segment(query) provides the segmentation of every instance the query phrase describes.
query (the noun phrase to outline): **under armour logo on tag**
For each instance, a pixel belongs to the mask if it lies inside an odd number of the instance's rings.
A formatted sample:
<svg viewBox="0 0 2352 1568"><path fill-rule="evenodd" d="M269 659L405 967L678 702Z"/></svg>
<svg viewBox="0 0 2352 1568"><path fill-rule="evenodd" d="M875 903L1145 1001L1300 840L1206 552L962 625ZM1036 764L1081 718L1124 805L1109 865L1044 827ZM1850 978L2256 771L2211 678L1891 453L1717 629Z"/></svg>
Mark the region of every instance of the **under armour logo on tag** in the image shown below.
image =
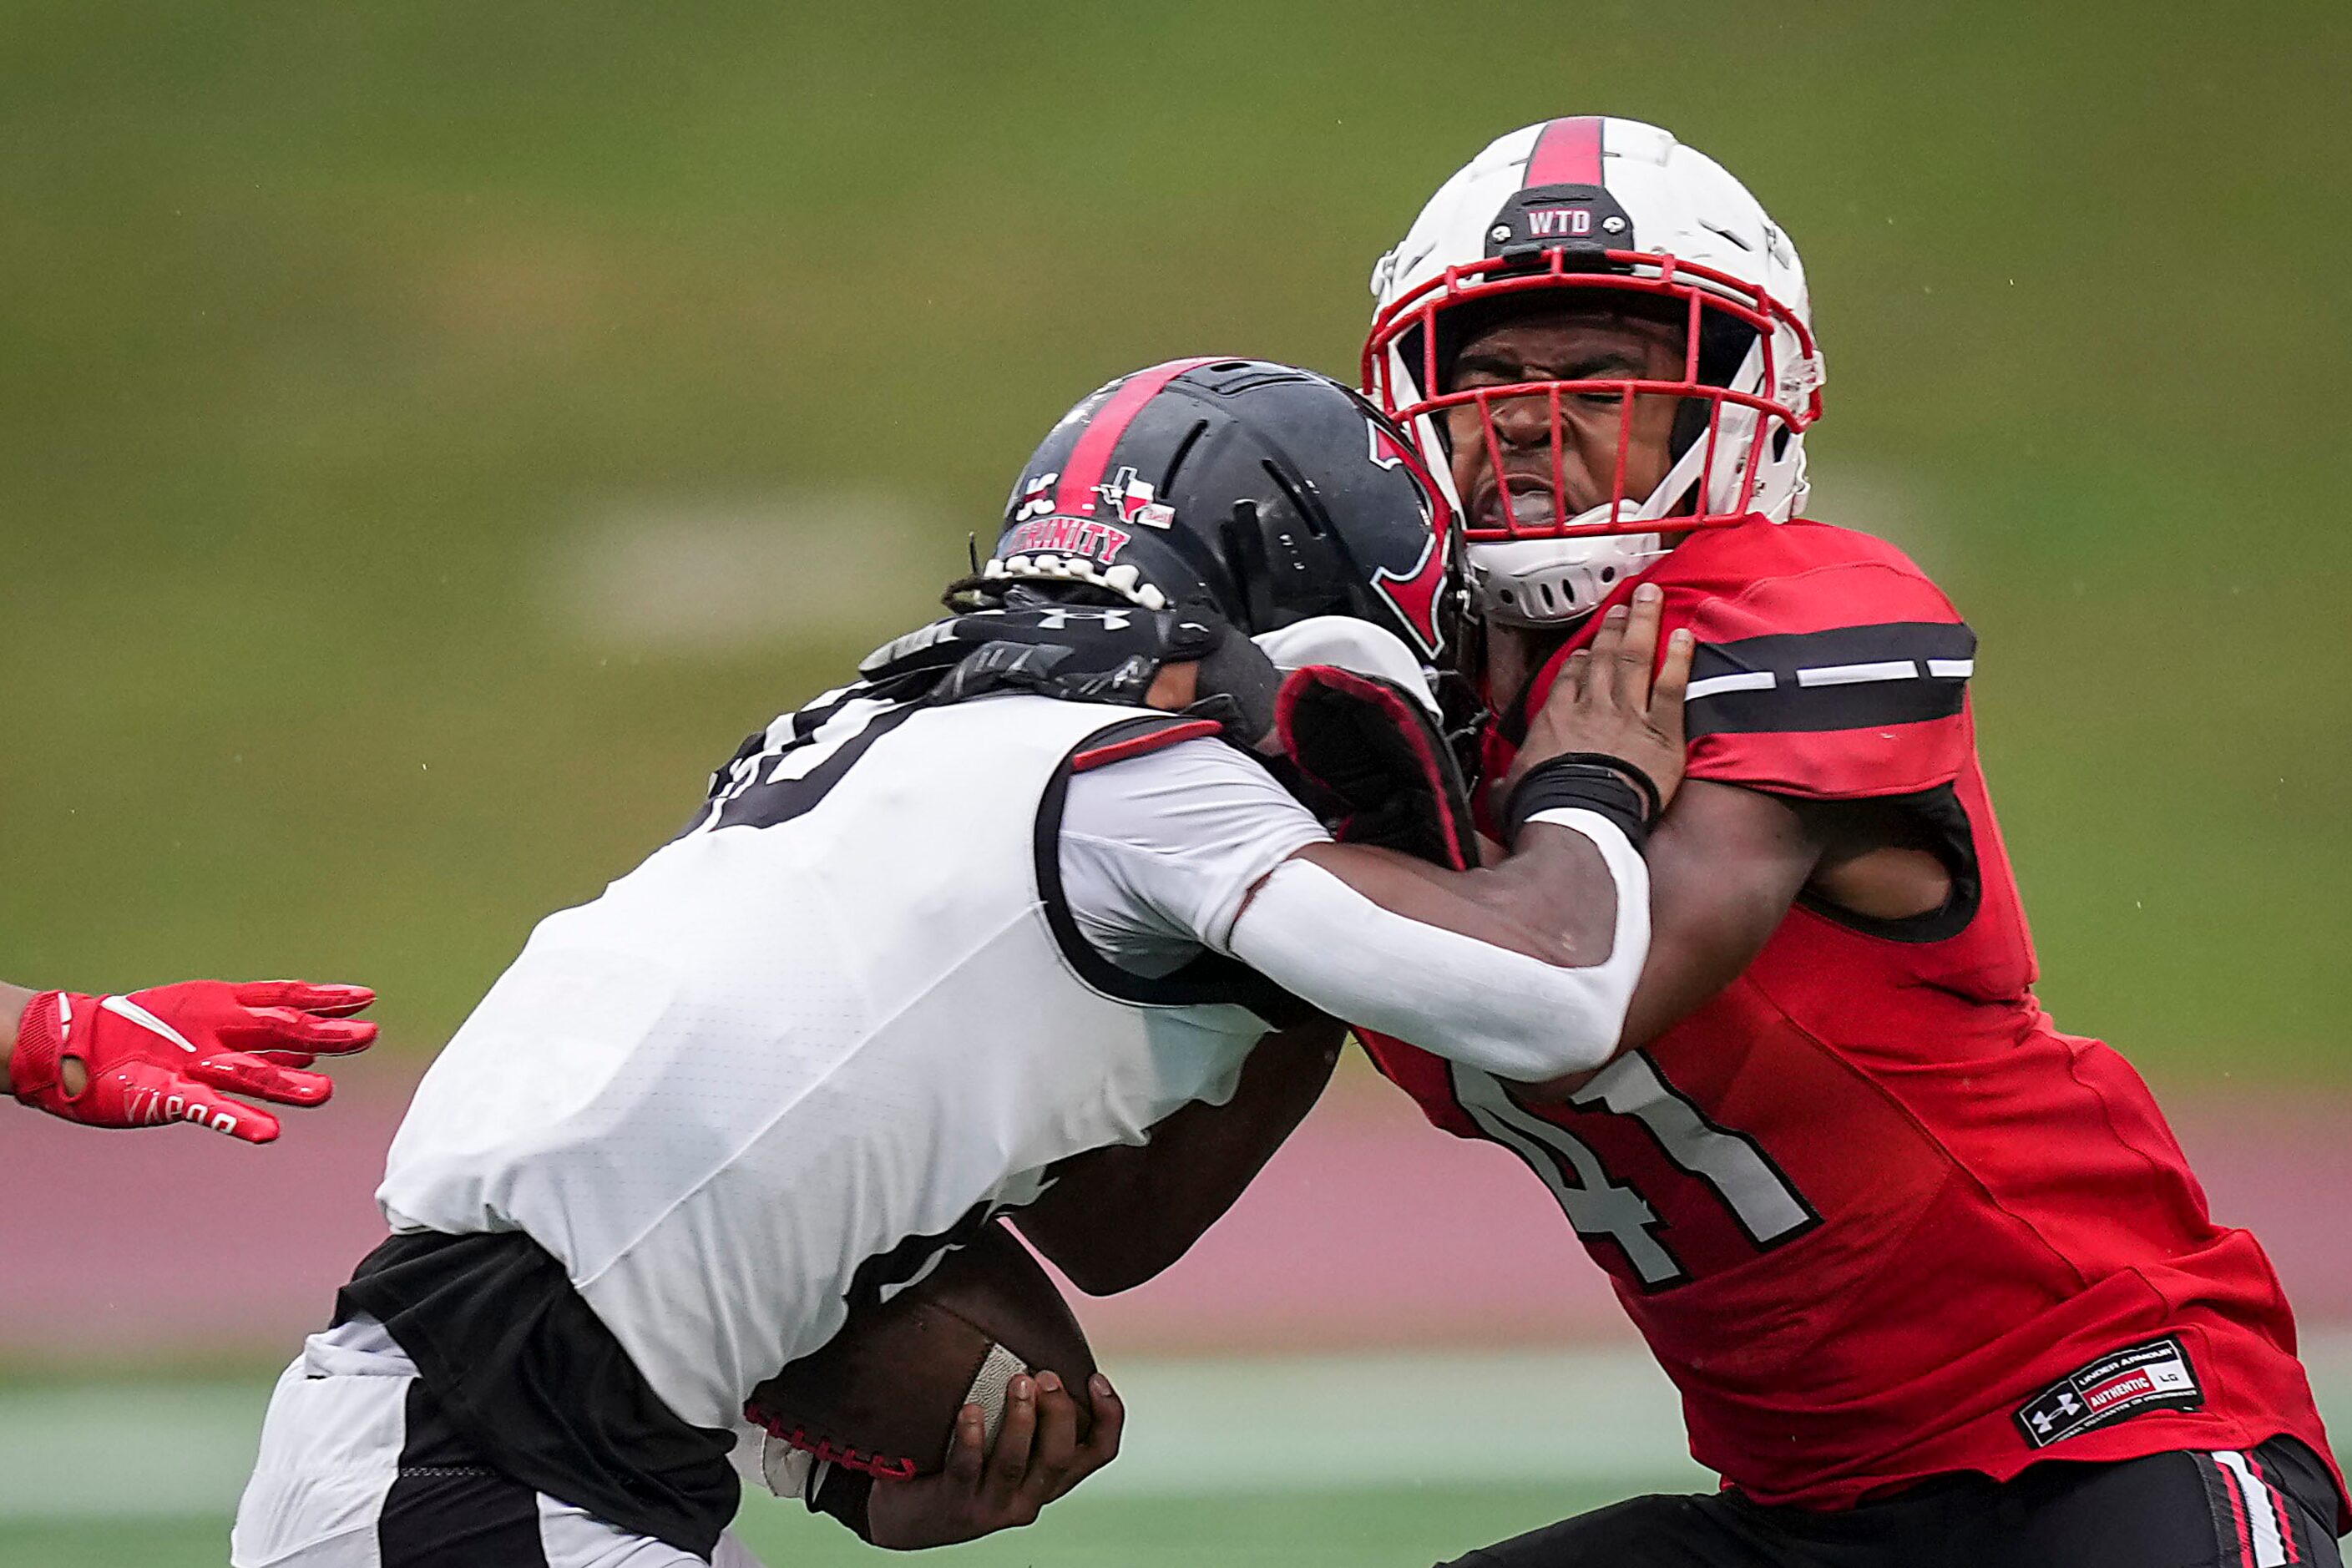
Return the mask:
<svg viewBox="0 0 2352 1568"><path fill-rule="evenodd" d="M2079 1413L2084 1407L2071 1392L2062 1391L2053 1403L2059 1415L2070 1417ZM2054 1427L2057 1423L2052 1415L2038 1411L2032 1415L2032 1422L2037 1432L2047 1436Z"/></svg>
<svg viewBox="0 0 2352 1568"><path fill-rule="evenodd" d="M2053 1383L2019 1406L2013 1413L2019 1432L2032 1447L2041 1448L2090 1430L2152 1410L2196 1410L2203 1405L2201 1390L2185 1348L2176 1336L2167 1336L2108 1353Z"/></svg>

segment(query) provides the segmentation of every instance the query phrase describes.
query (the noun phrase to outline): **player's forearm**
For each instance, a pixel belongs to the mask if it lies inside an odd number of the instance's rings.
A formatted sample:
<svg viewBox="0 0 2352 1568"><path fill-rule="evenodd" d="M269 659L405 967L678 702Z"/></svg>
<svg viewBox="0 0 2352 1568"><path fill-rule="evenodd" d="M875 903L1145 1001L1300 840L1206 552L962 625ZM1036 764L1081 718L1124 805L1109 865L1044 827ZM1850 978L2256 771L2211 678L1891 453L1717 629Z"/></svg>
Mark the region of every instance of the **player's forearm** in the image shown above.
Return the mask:
<svg viewBox="0 0 2352 1568"><path fill-rule="evenodd" d="M1084 1292L1106 1296L1142 1284L1176 1261L1233 1204L1319 1098L1338 1060L1345 1029L1335 1020L1323 1018L1270 1036L1251 1053L1234 1098L1222 1106L1196 1102L1154 1126L1149 1144L1096 1150L1064 1163L1046 1195L1014 1217L1022 1233Z"/></svg>
<svg viewBox="0 0 2352 1568"><path fill-rule="evenodd" d="M1457 1061L1513 1080L1543 1080L1599 1066L1613 1051L1648 945L1649 882L1641 858L1621 828L1585 811L1566 816L1591 831L1538 817L1517 838L1517 852L1491 872L1457 873L1444 882L1394 871L1351 846L1318 846L1283 865L1261 885L1232 931L1234 955L1318 1008ZM1611 921L1604 942L1581 927L1598 910Z"/></svg>
<svg viewBox="0 0 2352 1568"><path fill-rule="evenodd" d="M13 1092L13 1078L11 1072L19 1027L23 1016L37 992L0 982L0 1092Z"/></svg>
<svg viewBox="0 0 2352 1568"><path fill-rule="evenodd" d="M1414 921L1562 967L1589 966L1607 960L1616 938L1619 880L1593 839L1576 830L1540 823L1521 837L1517 849L1478 868L1457 872L1402 853L1366 846L1338 844L1310 846L1297 857L1321 868L1379 907Z"/></svg>

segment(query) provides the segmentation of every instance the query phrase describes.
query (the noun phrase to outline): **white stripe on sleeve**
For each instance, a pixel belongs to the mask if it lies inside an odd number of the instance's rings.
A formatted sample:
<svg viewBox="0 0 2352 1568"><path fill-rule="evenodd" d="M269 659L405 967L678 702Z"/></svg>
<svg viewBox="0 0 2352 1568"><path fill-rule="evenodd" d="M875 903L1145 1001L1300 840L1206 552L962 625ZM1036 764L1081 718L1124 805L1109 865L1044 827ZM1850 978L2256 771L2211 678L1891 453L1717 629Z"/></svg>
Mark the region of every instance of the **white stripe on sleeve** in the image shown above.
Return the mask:
<svg viewBox="0 0 2352 1568"><path fill-rule="evenodd" d="M1737 672L1705 678L1690 682L1685 692L1685 701L1695 701L1727 691L1771 689L1777 682L1774 673L1769 670Z"/></svg>
<svg viewBox="0 0 2352 1568"><path fill-rule="evenodd" d="M1916 678L1918 670L1914 661L1904 659L1802 668L1797 671L1798 684L1806 688L1884 681Z"/></svg>

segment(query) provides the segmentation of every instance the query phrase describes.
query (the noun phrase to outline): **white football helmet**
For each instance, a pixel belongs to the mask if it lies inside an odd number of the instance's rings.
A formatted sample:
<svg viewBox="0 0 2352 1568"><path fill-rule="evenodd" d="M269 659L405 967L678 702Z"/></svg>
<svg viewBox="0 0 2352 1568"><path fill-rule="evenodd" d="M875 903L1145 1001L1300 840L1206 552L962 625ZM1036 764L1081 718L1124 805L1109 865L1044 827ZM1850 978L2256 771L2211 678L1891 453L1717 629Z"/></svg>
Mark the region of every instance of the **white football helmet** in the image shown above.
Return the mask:
<svg viewBox="0 0 2352 1568"><path fill-rule="evenodd" d="M1573 623L1666 552L1665 535L1762 517L1785 521L1803 505L1807 491L1801 433L1819 416L1825 364L1812 336L1803 273L1793 245L1735 177L1654 125L1590 115L1531 125L1501 137L1444 184L1371 277L1376 312L1361 362L1365 393L1413 432L1431 469L1467 522L1467 563L1475 609L1494 620L1533 627ZM1468 321L1495 321L1496 302L1517 294L1570 288L1645 311L1685 316L1685 360L1677 380L1544 380L1451 392L1446 374ZM1549 398L1552 429L1550 495L1516 486L1478 516L1454 492L1444 425L1451 411L1475 405L1496 474L1504 469L1494 405ZM1560 398L1577 395L1614 396L1622 408L1615 494L1571 512L1561 457ZM1625 450L1637 395L1678 397L1669 472L1648 496L1625 495Z"/></svg>

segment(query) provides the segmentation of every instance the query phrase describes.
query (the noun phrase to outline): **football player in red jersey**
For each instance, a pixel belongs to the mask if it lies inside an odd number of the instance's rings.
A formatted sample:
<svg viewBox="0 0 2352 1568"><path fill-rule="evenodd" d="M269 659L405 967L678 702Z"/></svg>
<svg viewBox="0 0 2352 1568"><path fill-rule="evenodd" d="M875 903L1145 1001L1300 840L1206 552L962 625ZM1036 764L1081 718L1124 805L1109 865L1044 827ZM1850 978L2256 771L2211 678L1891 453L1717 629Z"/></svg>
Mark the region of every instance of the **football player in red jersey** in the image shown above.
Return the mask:
<svg viewBox="0 0 2352 1568"><path fill-rule="evenodd" d="M1585 1079L1517 1087L1373 1036L1372 1056L1442 1129L1513 1149L1546 1184L1682 1394L1694 1456L1725 1478L1718 1496L1641 1498L1469 1555L1484 1564L1807 1563L2334 1564L2347 1514L2275 1274L2252 1236L2218 1224L2146 1085L2116 1051L2061 1031L2034 1001L2035 954L1976 755L1968 691L1976 638L1949 602L1901 552L1871 536L1806 519L1802 434L1819 414L1822 367L1795 247L1735 178L1656 127L1589 116L1533 125L1500 139L1445 184L1376 273L1366 388L1410 426L1465 512L1472 607L1484 623L1485 777L1505 778L1531 710L1606 611L1645 584L1664 592L1664 626L1696 633L1685 784L1651 839L1654 942L1615 1059Z"/></svg>

